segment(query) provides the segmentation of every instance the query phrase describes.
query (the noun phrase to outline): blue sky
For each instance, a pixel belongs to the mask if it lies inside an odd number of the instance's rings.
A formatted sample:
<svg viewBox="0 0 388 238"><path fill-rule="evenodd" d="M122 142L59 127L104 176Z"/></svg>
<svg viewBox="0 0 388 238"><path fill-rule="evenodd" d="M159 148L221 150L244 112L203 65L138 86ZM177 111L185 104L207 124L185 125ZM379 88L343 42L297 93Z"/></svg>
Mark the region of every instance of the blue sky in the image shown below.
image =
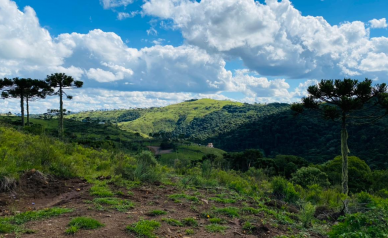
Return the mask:
<svg viewBox="0 0 388 238"><path fill-rule="evenodd" d="M0 44L4 46L0 51L0 77L33 77L42 79L48 74L61 71L85 82L85 88L73 92L74 100L67 103L69 109L76 111L92 109L162 106L193 98L229 99L247 102L294 102L304 96L307 87L323 78L372 78L378 83L387 81L388 67L388 40L387 17L388 1L378 0L303 0L283 1L269 0L265 1L241 0L97 0L38 1L34 0L0 0L0 36ZM32 105L32 112L40 112L56 106L57 98L44 100L43 105ZM18 110L17 101L0 101L1 112Z"/></svg>

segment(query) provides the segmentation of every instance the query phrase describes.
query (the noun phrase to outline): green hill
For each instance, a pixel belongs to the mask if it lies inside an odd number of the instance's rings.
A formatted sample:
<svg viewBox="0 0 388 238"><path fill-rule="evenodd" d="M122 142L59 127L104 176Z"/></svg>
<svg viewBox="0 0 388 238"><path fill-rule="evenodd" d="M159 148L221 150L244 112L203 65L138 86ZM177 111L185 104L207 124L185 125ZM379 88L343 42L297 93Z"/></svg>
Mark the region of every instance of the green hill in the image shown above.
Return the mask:
<svg viewBox="0 0 388 238"><path fill-rule="evenodd" d="M175 128L183 125L187 125L195 118L199 118L215 111L221 110L225 106L229 105L238 106L243 106L243 104L241 103L229 101L220 101L209 99L202 99L198 100L192 100L160 108L138 109L127 110L103 111L84 112L68 116L68 118L72 118L78 120L82 120L88 118L103 121L110 120L119 122L119 126L124 130L139 133L145 136L156 133L165 132L171 132L175 130Z"/></svg>
<svg viewBox="0 0 388 238"><path fill-rule="evenodd" d="M87 116L98 119L112 117L111 115L120 113L121 120L128 120L119 122L119 127L130 132L137 132L145 136L151 134L155 138L161 138L178 140L183 139L201 144L214 143L215 147L230 152L248 149L261 149L267 157L274 157L279 154L289 154L303 157L312 162L319 163L329 160L340 154L340 129L338 123L324 120L317 115L309 113L295 117L291 111L289 104L273 103L265 105L261 104L245 104L207 99L185 102L160 108L138 109L124 111L98 112L76 115L71 117L83 118ZM388 168L388 150L386 146L388 142L388 117L374 124L361 126L349 125L349 147L352 155L362 158L373 168Z"/></svg>

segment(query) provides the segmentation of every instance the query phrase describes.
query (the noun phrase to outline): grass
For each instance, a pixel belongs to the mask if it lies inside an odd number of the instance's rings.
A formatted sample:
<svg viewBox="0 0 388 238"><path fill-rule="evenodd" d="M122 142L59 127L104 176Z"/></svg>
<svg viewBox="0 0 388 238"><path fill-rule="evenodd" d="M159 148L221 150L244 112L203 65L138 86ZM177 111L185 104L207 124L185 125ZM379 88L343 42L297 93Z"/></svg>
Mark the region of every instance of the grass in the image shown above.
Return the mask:
<svg viewBox="0 0 388 238"><path fill-rule="evenodd" d="M136 237L145 238L154 238L156 237L154 233L154 231L160 227L162 225L158 222L153 220L142 220L138 222L126 227L126 229L130 232L134 233L138 236Z"/></svg>
<svg viewBox="0 0 388 238"><path fill-rule="evenodd" d="M185 218L183 219L182 220L182 224L186 226L198 227L196 226L198 226L198 222L193 218Z"/></svg>
<svg viewBox="0 0 388 238"><path fill-rule="evenodd" d="M210 198L208 199L219 203L228 204L236 203L236 200L232 199L225 198L213 197L215 198Z"/></svg>
<svg viewBox="0 0 388 238"><path fill-rule="evenodd" d="M86 217L76 217L78 218L73 218L68 225L71 228L69 228L64 232L67 234L74 234L80 229L84 229L88 230L95 229L105 226L98 221L94 219Z"/></svg>
<svg viewBox="0 0 388 238"><path fill-rule="evenodd" d="M15 215L10 217L0 218L0 224L12 224L21 225L27 222L35 220L41 220L46 219L64 214L65 213L69 213L73 211L72 209L64 208L49 208L51 209L47 209L36 211L29 211Z"/></svg>
<svg viewBox="0 0 388 238"><path fill-rule="evenodd" d="M147 213L147 215L151 216L155 216L166 215L167 213L166 211L158 210L154 210Z"/></svg>
<svg viewBox="0 0 388 238"><path fill-rule="evenodd" d="M243 225L243 230L247 232L249 234L251 234L254 228L255 228L251 223L247 221L247 223L246 221Z"/></svg>
<svg viewBox="0 0 388 238"><path fill-rule="evenodd" d="M243 207L242 210L243 214L253 214L255 215L259 213L260 212L259 209L257 209L250 207Z"/></svg>
<svg viewBox="0 0 388 238"><path fill-rule="evenodd" d="M29 211L12 216L0 218L0 234L3 233L10 233L20 231L24 231L22 227L18 227L21 225L30 221L42 220L51 218L52 217L59 216L65 213L69 213L73 211L72 209L62 208L49 208L51 209L47 209L36 211Z"/></svg>
<svg viewBox="0 0 388 238"><path fill-rule="evenodd" d="M186 235L193 235L194 234L194 230L192 229L186 229L185 231Z"/></svg>
<svg viewBox="0 0 388 238"><path fill-rule="evenodd" d="M110 208L121 212L125 212L135 207L135 206L131 201L123 199L109 197L107 198L95 198L93 201L97 206L99 210L103 210L103 207L100 205L110 205Z"/></svg>
<svg viewBox="0 0 388 238"><path fill-rule="evenodd" d="M183 198L193 202L199 202L199 200L196 196L192 196L184 194L173 194L167 197L175 202L180 203L181 201L182 200L178 200Z"/></svg>
<svg viewBox="0 0 388 238"><path fill-rule="evenodd" d="M218 233L223 232L228 229L228 227L219 225L217 224L209 224L211 225L207 225L205 228L205 230L211 233Z"/></svg>
<svg viewBox="0 0 388 238"><path fill-rule="evenodd" d="M219 208L215 209L215 212L221 214L234 218L234 217L238 217L240 216L239 214L239 210L241 209L234 207L227 207L225 208Z"/></svg>
<svg viewBox="0 0 388 238"><path fill-rule="evenodd" d="M178 220L170 218L163 218L162 221L163 221L169 224L169 225L181 227L182 226L184 226L183 223Z"/></svg>
<svg viewBox="0 0 388 238"><path fill-rule="evenodd" d="M209 99L201 99L196 101L190 102L184 102L177 104L171 105L161 108L155 108L149 109L139 118L135 120L126 122L119 123L121 128L128 131L137 132L148 135L154 131L160 131L171 132L176 128L177 124L176 122L185 115L184 121L181 123L186 124L191 122L195 117L202 117L215 111L220 110L226 105L244 105L241 103L229 101L220 101Z"/></svg>
<svg viewBox="0 0 388 238"><path fill-rule="evenodd" d="M114 195L114 194L106 185L104 186L98 184L91 187L90 192L91 195L101 197L113 197Z"/></svg>
<svg viewBox="0 0 388 238"><path fill-rule="evenodd" d="M210 223L215 224L221 224L226 222L222 219L220 218L219 218L210 218L209 221Z"/></svg>

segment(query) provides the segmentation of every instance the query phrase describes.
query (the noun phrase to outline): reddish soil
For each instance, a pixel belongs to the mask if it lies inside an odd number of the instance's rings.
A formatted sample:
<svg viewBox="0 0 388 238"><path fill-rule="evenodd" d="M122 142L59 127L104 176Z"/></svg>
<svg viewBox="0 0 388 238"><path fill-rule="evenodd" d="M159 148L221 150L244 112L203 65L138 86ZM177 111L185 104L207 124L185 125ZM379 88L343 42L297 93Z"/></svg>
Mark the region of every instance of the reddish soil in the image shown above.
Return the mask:
<svg viewBox="0 0 388 238"><path fill-rule="evenodd" d="M73 237L104 237L108 238L121 237L137 237L134 233L130 233L125 230L127 226L142 219L157 220L163 225L155 232L158 237L180 238L189 237L224 237L228 238L271 237L288 233L288 227L280 225L276 227L267 224L263 224L264 214L258 214L255 218L255 224L254 234L246 235L242 229L243 218L230 218L223 216L227 221L225 225L229 227L224 233L209 233L205 230L205 226L210 224L207 218L202 217L202 213L210 210L213 206L220 207L232 206L237 207L242 206L237 204L222 204L204 200L226 191L214 189L210 190L202 189L197 190L202 196L201 203L194 203L182 198L180 204L173 201L167 196L183 192L174 186L159 186L153 185L132 189L133 195L122 195L117 197L124 199L129 199L135 203L135 208L124 212L113 210L100 211L95 208L94 204L86 202L95 199L89 193L90 185L79 179L67 180L56 180L52 177L45 180L34 179L37 176L25 175L20 181L17 191L0 194L0 199L3 203L0 207L1 215L6 215L16 211L24 212L33 209L40 209L54 207L74 208L73 212L46 220L27 222L24 228L34 230L35 234L24 234L20 237L32 238L43 237L70 237L64 233L71 218L82 216L91 217L106 225L102 228L94 230L80 230ZM179 220L190 217L195 218L199 224L197 228L185 227L174 227L160 220L164 218L173 218ZM146 214L153 210L161 210L168 211L167 215L151 217ZM111 186L112 191L119 191L128 194L128 190ZM185 229L194 229L195 235L189 235L185 234ZM253 201L244 201L250 206L255 207ZM15 237L15 234L8 234L3 237Z"/></svg>

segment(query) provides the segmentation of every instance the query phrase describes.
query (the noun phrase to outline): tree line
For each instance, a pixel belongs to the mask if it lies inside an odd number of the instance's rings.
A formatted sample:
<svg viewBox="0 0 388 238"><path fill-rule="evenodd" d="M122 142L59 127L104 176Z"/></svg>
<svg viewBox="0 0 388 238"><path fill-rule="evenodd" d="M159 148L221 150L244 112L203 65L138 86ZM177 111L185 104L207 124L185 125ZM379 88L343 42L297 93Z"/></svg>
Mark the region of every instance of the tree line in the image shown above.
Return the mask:
<svg viewBox="0 0 388 238"><path fill-rule="evenodd" d="M1 97L3 99L11 98L20 99L21 116L23 128L25 125L25 105L26 103L27 117L27 125L30 125L29 108L29 102L39 99L44 99L48 96L59 96L60 101L59 112L58 133L61 138L64 132L63 125L63 99L64 95L68 99L72 99L72 96L67 94L65 91L66 89L79 88L83 87L83 82L75 80L74 78L63 73L56 73L47 76L45 80L41 80L28 78L18 78L18 77L10 79L8 78L0 79L0 90L2 90Z"/></svg>

